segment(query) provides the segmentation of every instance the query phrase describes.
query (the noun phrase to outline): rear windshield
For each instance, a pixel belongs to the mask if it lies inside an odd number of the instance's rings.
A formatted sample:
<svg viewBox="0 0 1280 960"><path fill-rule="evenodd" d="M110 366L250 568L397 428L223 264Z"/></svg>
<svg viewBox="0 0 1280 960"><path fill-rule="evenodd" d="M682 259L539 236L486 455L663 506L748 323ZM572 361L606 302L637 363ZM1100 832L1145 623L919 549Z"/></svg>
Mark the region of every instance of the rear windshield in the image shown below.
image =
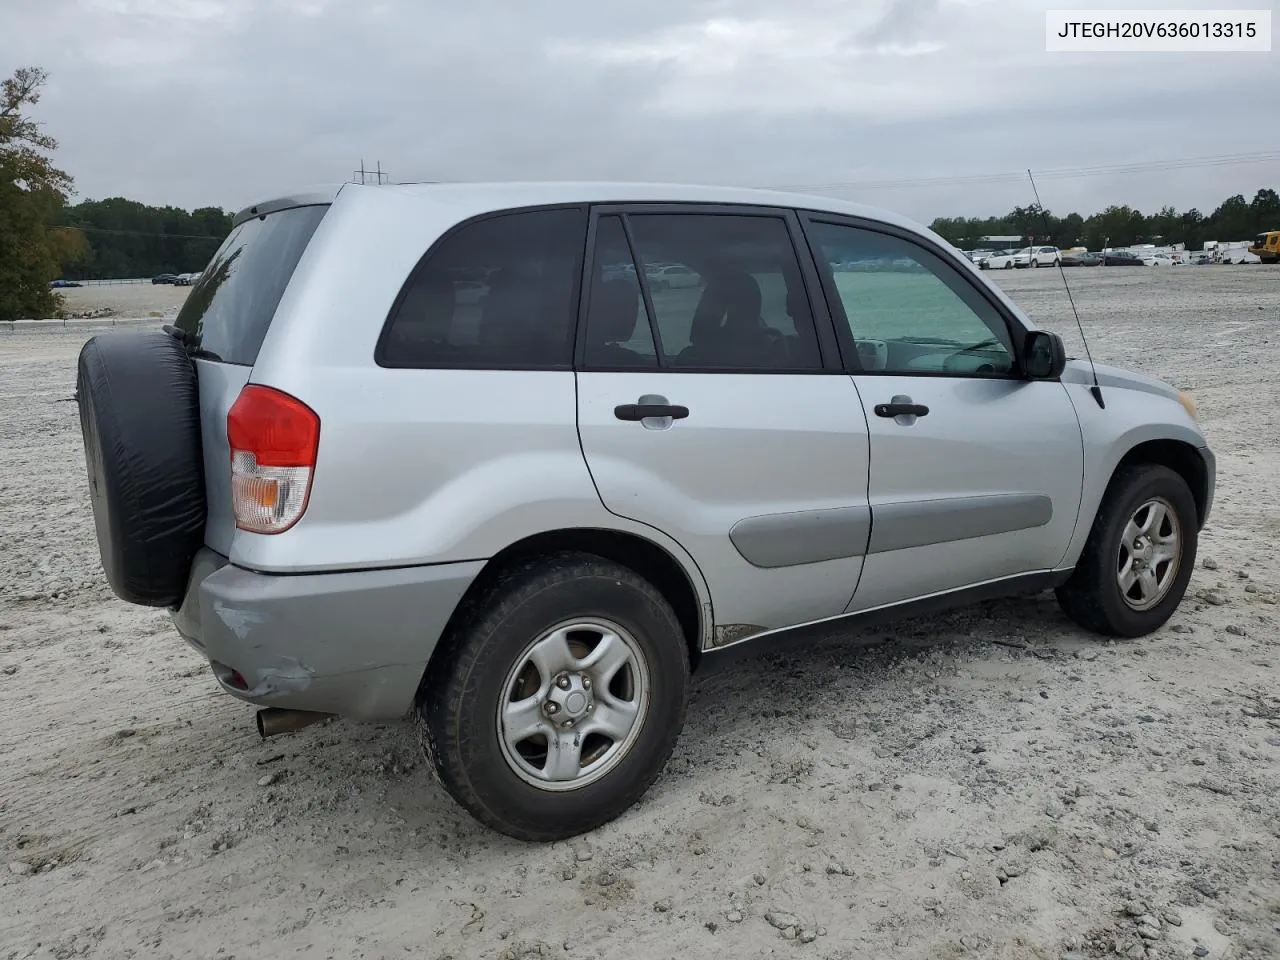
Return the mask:
<svg viewBox="0 0 1280 960"><path fill-rule="evenodd" d="M253 366L280 300L296 266L319 223L328 209L327 203L292 208L249 219L234 228L193 287L175 321L176 326L195 338L194 343L206 358L241 365Z"/></svg>

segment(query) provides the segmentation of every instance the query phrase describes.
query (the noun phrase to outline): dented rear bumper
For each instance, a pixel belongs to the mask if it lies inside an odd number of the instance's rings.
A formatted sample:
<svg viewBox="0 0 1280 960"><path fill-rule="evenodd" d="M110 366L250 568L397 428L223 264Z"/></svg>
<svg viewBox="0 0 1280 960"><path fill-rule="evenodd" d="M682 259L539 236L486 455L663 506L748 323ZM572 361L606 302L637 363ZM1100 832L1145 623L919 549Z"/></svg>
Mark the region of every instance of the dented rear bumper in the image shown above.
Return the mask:
<svg viewBox="0 0 1280 960"><path fill-rule="evenodd" d="M264 574L236 567L219 554L205 547L195 557L184 601L171 615L179 633L211 662L216 679L225 692L259 706L326 712L361 720L394 720L408 714L425 667L454 609L484 564L480 561L383 570L287 575Z"/></svg>

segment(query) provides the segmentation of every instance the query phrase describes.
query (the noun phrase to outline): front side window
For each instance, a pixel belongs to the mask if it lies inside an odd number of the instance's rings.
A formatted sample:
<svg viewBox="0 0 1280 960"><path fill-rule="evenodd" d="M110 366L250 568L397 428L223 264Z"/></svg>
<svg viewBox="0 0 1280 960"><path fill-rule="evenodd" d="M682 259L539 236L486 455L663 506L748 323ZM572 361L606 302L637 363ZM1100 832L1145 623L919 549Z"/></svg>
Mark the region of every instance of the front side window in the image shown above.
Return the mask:
<svg viewBox="0 0 1280 960"><path fill-rule="evenodd" d="M581 256L585 244L586 212L580 209L553 209L502 214L466 224L440 242L415 271L389 321L379 352L379 363L391 367L509 369L569 369L571 364L574 312Z"/></svg>
<svg viewBox="0 0 1280 960"><path fill-rule="evenodd" d="M911 240L871 230L833 223L813 222L806 227L823 263L842 263L846 266L832 271L828 279L839 302L832 305L837 323L847 323L863 371L894 374L1009 375L1015 368L1013 343L1002 315L970 283L940 257Z"/></svg>

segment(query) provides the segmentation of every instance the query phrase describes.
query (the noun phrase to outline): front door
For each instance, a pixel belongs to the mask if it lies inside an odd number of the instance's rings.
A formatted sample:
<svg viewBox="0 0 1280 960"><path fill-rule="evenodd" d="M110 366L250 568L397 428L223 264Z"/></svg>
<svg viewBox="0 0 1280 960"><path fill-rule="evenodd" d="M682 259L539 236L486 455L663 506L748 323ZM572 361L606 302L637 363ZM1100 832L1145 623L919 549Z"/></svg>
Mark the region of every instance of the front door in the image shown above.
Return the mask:
<svg viewBox="0 0 1280 960"><path fill-rule="evenodd" d="M867 428L854 386L841 367L825 305L812 306L807 292L817 279L796 255L797 221L789 212L733 208L691 213L689 208L641 206L598 210L584 288L585 322L577 359L579 429L584 455L607 510L658 528L682 544L696 560L711 590L719 640L842 613L854 592L869 534ZM689 277L679 284L654 278Z"/></svg>
<svg viewBox="0 0 1280 960"><path fill-rule="evenodd" d="M856 360L850 367L869 423L872 531L863 572L850 611L863 610L1057 567L1075 529L1083 479L1083 444L1074 408L1061 382L1027 380L1020 375L1014 342L1021 334L995 301L943 254L892 230L814 218L805 224L847 354ZM833 272L828 264L853 260L857 268Z"/></svg>

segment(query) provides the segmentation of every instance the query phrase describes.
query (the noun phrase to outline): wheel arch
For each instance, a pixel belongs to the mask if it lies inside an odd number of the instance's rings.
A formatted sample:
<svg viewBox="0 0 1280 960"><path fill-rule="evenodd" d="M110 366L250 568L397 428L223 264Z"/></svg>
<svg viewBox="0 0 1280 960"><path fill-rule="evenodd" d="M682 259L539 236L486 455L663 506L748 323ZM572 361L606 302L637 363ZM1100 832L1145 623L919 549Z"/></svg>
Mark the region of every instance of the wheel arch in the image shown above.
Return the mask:
<svg viewBox="0 0 1280 960"><path fill-rule="evenodd" d="M511 544L489 559L460 601L450 617L442 634L442 639L451 635L474 601L492 586L510 566L543 554L574 550L599 556L627 567L653 584L671 605L682 628L692 670L696 670L701 660L702 640L711 630L710 602L705 603L690 573L671 551L653 540L633 532L601 527L584 527L549 530L533 534ZM437 645L427 666L426 673L430 672L447 644L443 642Z"/></svg>
<svg viewBox="0 0 1280 960"><path fill-rule="evenodd" d="M1210 475L1209 466L1199 448L1185 441L1171 438L1149 440L1136 444L1122 456L1113 469L1102 498L1103 503L1110 493L1118 472L1127 467L1137 465L1159 465L1167 467L1177 473L1187 482L1196 504L1198 521L1202 527L1206 521L1211 504L1210 495Z"/></svg>

